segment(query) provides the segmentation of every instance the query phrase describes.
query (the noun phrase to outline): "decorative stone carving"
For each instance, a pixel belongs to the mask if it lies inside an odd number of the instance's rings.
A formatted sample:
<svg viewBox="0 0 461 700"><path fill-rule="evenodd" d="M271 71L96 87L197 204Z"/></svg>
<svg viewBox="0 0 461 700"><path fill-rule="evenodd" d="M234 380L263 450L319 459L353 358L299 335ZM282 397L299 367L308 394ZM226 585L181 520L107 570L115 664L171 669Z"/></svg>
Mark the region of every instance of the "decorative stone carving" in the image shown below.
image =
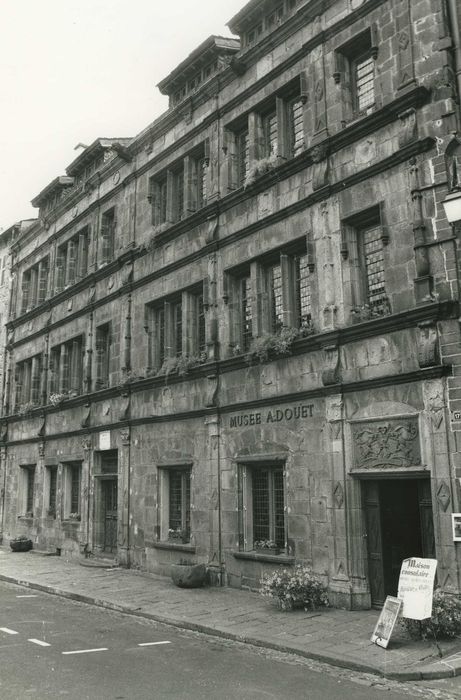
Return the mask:
<svg viewBox="0 0 461 700"><path fill-rule="evenodd" d="M45 444L44 442L40 442L38 446L38 452L39 458L44 458L45 454Z"/></svg>
<svg viewBox="0 0 461 700"><path fill-rule="evenodd" d="M433 425L438 429L440 427L443 420L444 410L444 403L443 388L439 380L429 380L423 383L423 394L425 409L426 411L431 417Z"/></svg>
<svg viewBox="0 0 461 700"><path fill-rule="evenodd" d="M84 450L85 451L90 451L92 448L92 441L91 437L87 437L82 440L82 443L81 443Z"/></svg>
<svg viewBox="0 0 461 700"><path fill-rule="evenodd" d="M417 140L417 122L416 111L413 107L397 115L401 122L401 128L399 136L399 146L401 148Z"/></svg>
<svg viewBox="0 0 461 700"><path fill-rule="evenodd" d="M205 237L206 244L213 242L217 237L218 228L219 226L218 219L209 220L207 229Z"/></svg>
<svg viewBox="0 0 461 700"><path fill-rule="evenodd" d="M124 420L128 418L129 417L130 409L130 398L129 396L127 397L122 399L120 409L119 416L119 420Z"/></svg>
<svg viewBox="0 0 461 700"><path fill-rule="evenodd" d="M418 424L418 418L415 416L407 418L373 421L374 422L352 424L352 429L354 452L354 467L360 469L389 469L421 465L421 455Z"/></svg>
<svg viewBox="0 0 461 700"><path fill-rule="evenodd" d="M219 384L218 376L215 374L207 376L207 385L205 401L205 407L213 407L217 406L217 396Z"/></svg>
<svg viewBox="0 0 461 700"><path fill-rule="evenodd" d="M342 484L338 481L335 485L333 491L333 499L336 506L339 510L341 508L344 502L344 490Z"/></svg>
<svg viewBox="0 0 461 700"><path fill-rule="evenodd" d="M130 262L125 265L122 270L121 277L122 285L126 285L130 283L132 281L133 271L133 264Z"/></svg>
<svg viewBox="0 0 461 700"><path fill-rule="evenodd" d="M130 443L130 429L131 428L127 427L125 428L120 430L120 436L121 444L127 447Z"/></svg>
<svg viewBox="0 0 461 700"><path fill-rule="evenodd" d="M322 375L322 382L324 386L335 384L340 381L340 356L339 347L335 345L323 347L323 355L324 357Z"/></svg>
<svg viewBox="0 0 461 700"><path fill-rule="evenodd" d="M444 512L446 511L451 501L451 497L450 490L448 486L445 481L442 481L437 491L437 500L441 507Z"/></svg>
<svg viewBox="0 0 461 700"><path fill-rule="evenodd" d="M85 406L83 416L81 420L81 427L87 427L90 425L91 419L91 405L87 406Z"/></svg>
<svg viewBox="0 0 461 700"><path fill-rule="evenodd" d="M433 366L439 364L439 355L438 336L437 325L430 323L420 324L418 328L418 363L421 368Z"/></svg>

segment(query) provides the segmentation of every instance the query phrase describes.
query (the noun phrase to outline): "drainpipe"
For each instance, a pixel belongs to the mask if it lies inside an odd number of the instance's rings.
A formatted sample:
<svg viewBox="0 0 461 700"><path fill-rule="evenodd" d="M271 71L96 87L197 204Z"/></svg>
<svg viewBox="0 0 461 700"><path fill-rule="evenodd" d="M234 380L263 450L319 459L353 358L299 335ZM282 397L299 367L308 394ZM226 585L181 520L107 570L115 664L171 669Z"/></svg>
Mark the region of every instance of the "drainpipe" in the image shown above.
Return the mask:
<svg viewBox="0 0 461 700"><path fill-rule="evenodd" d="M461 110L461 44L460 27L458 11L459 4L459 0L447 0L448 10L452 37L454 45L453 49L457 90L458 104Z"/></svg>

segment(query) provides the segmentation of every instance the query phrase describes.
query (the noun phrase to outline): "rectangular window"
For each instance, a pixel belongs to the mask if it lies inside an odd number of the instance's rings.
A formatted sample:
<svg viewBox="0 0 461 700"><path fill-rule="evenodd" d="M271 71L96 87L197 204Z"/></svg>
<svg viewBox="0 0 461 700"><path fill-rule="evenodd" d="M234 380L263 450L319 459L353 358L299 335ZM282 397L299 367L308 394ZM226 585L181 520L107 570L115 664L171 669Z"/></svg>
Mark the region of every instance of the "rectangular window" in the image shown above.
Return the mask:
<svg viewBox="0 0 461 700"><path fill-rule="evenodd" d="M384 250L381 226L375 225L362 230L359 233L365 284L366 302L369 306L371 311L381 315L387 311L388 304L385 283Z"/></svg>
<svg viewBox="0 0 461 700"><path fill-rule="evenodd" d="M282 272L280 262L267 268L266 269L267 281L269 296L270 317L271 321L270 324L272 334L280 331L283 325L283 311L282 288Z"/></svg>
<svg viewBox="0 0 461 700"><path fill-rule="evenodd" d="M173 337L172 344L173 350L173 354L177 356L181 356L182 352L182 339L183 335L182 330L182 301L179 301L172 304Z"/></svg>
<svg viewBox="0 0 461 700"><path fill-rule="evenodd" d="M190 542L190 524L191 502L191 469L172 469L167 471L168 481L168 539L173 541L178 540L185 543Z"/></svg>
<svg viewBox="0 0 461 700"><path fill-rule="evenodd" d="M310 328L312 319L311 310L311 289L308 265L308 259L306 254L302 255L298 255L294 257L295 275L295 292L296 314L296 325L301 329L306 329Z"/></svg>
<svg viewBox="0 0 461 700"><path fill-rule="evenodd" d="M166 172L164 175L159 178L151 178L149 185L149 200L151 201L152 209L152 222L154 226L158 226L167 222L168 218L168 180Z"/></svg>
<svg viewBox="0 0 461 700"><path fill-rule="evenodd" d="M49 259L47 257L23 272L22 279L21 314L34 308L46 299L48 291L49 267Z"/></svg>
<svg viewBox="0 0 461 700"><path fill-rule="evenodd" d="M55 287L57 292L72 285L79 279L83 278L88 273L88 260L89 228L85 227L65 243L59 246L57 250L56 264L57 270Z"/></svg>
<svg viewBox="0 0 461 700"><path fill-rule="evenodd" d="M240 465L238 472L238 492L239 532L240 548L248 551L254 549L256 544L262 541L270 542L283 550L286 545L285 504L285 478L283 466L262 464L260 465Z"/></svg>
<svg viewBox="0 0 461 700"><path fill-rule="evenodd" d="M110 386L110 378L112 347L112 341L111 324L107 323L96 328L96 388L99 389Z"/></svg>
<svg viewBox="0 0 461 700"><path fill-rule="evenodd" d="M82 467L81 462L70 462L63 465L63 476L64 480L63 497L63 519L80 520L81 512L81 475Z"/></svg>
<svg viewBox="0 0 461 700"><path fill-rule="evenodd" d="M300 97L296 97L287 103L288 143L288 149L289 157L294 157L303 151L304 145L303 103Z"/></svg>
<svg viewBox="0 0 461 700"><path fill-rule="evenodd" d="M34 513L34 503L35 477L36 465L21 465L20 470L19 499L19 515L26 517L33 517Z"/></svg>
<svg viewBox="0 0 461 700"><path fill-rule="evenodd" d="M260 157L269 157L272 155L277 155L278 149L278 127L276 110L262 117L263 145L263 151Z"/></svg>
<svg viewBox="0 0 461 700"><path fill-rule="evenodd" d="M197 177L197 208L199 209L205 206L207 199L207 177L208 159L204 157L198 159L196 163Z"/></svg>
<svg viewBox="0 0 461 700"><path fill-rule="evenodd" d="M49 367L49 394L59 395L63 398L70 395L77 395L82 392L83 384L83 336L78 337L64 343L51 349Z"/></svg>
<svg viewBox="0 0 461 700"><path fill-rule="evenodd" d="M50 466L46 468L47 478L48 492L46 508L47 506L47 515L54 518L56 517L57 505L57 466Z"/></svg>
<svg viewBox="0 0 461 700"><path fill-rule="evenodd" d="M252 321L251 292L251 276L245 276L239 280L240 319L241 339L240 345L243 352L248 352L252 339L253 334Z"/></svg>
<svg viewBox="0 0 461 700"><path fill-rule="evenodd" d="M173 181L174 185L174 220L179 221L183 219L184 215L184 168L174 173Z"/></svg>
<svg viewBox="0 0 461 700"><path fill-rule="evenodd" d="M115 253L115 229L116 225L115 214L115 210L111 209L110 211L103 213L101 220L101 232L99 261L101 265L106 264L112 261Z"/></svg>
<svg viewBox="0 0 461 700"><path fill-rule="evenodd" d="M351 68L354 93L354 106L356 112L360 112L374 105L375 101L374 74L375 66L375 62L369 53L359 57L352 61Z"/></svg>
<svg viewBox="0 0 461 700"><path fill-rule="evenodd" d="M15 411L26 410L40 404L42 399L41 394L42 370L42 365L43 357L41 353L31 358L17 363L15 369Z"/></svg>

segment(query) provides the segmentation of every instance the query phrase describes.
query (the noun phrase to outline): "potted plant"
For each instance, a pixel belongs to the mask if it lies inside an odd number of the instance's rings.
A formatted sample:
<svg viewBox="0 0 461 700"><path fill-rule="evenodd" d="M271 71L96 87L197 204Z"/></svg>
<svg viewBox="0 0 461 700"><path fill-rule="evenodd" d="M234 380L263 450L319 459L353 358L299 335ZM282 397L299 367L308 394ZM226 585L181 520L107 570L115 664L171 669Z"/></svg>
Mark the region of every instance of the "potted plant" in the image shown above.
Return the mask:
<svg viewBox="0 0 461 700"><path fill-rule="evenodd" d="M262 539L254 542L254 547L256 551L267 554L271 554L278 555L280 552L280 548L274 540L268 539Z"/></svg>
<svg viewBox="0 0 461 700"><path fill-rule="evenodd" d="M301 608L314 610L319 607L329 605L326 586L319 577L304 565L297 565L292 569L283 569L279 568L271 573L264 576L260 582L260 595L273 599L281 610L286 611Z"/></svg>
<svg viewBox="0 0 461 700"><path fill-rule="evenodd" d="M33 545L31 539L24 535L22 535L10 540L9 544L13 552L26 552L32 549Z"/></svg>
<svg viewBox="0 0 461 700"><path fill-rule="evenodd" d="M168 540L173 542L184 543L188 543L190 539L189 532L185 529L177 528L175 529L171 527L168 531Z"/></svg>
<svg viewBox="0 0 461 700"><path fill-rule="evenodd" d="M171 565L171 577L174 584L179 587L184 588L194 588L201 587L205 584L207 572L205 564L195 564L192 562L185 560L180 560L180 563Z"/></svg>

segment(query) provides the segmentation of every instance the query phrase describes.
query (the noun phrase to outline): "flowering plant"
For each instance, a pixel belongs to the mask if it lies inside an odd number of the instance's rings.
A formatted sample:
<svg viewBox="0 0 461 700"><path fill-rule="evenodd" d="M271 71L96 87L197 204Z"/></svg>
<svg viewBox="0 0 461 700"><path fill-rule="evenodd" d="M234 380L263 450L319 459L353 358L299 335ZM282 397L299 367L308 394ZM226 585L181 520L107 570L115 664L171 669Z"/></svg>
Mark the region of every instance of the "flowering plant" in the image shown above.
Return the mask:
<svg viewBox="0 0 461 700"><path fill-rule="evenodd" d="M432 617L420 621L407 618L403 618L399 621L406 629L412 638L432 639L443 638L453 638L461 634L461 601L456 596L443 592L440 588L434 592L433 599Z"/></svg>
<svg viewBox="0 0 461 700"><path fill-rule="evenodd" d="M169 528L168 533L168 540L176 540L180 541L184 543L189 541L189 534L186 529L176 528Z"/></svg>
<svg viewBox="0 0 461 700"><path fill-rule="evenodd" d="M254 542L254 547L260 549L277 549L278 547L277 543L273 540L269 539L261 539L263 540L258 540Z"/></svg>
<svg viewBox="0 0 461 700"><path fill-rule="evenodd" d="M263 577L260 582L260 593L265 597L273 598L282 610L286 611L291 610L295 607L301 607L314 609L318 606L328 606L329 603L325 585L308 567L301 565L296 565L293 570L283 569L278 569Z"/></svg>
<svg viewBox="0 0 461 700"><path fill-rule="evenodd" d="M56 392L49 395L49 402L54 406L55 406L59 405L62 401L68 397L68 393L66 392Z"/></svg>
<svg viewBox="0 0 461 700"><path fill-rule="evenodd" d="M80 521L81 519L81 517L79 513L77 512L72 512L70 513L69 514L69 519L71 520Z"/></svg>

